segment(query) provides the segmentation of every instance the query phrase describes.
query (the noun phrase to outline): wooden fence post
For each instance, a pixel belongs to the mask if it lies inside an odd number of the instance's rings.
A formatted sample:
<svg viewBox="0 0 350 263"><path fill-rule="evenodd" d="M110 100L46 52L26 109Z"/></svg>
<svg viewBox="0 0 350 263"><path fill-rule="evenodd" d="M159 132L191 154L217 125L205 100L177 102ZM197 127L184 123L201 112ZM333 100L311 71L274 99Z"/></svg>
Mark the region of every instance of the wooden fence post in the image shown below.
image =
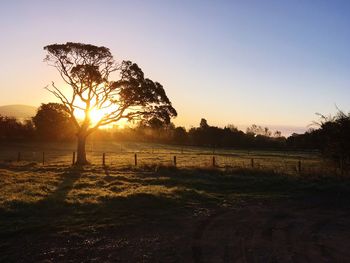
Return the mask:
<svg viewBox="0 0 350 263"><path fill-rule="evenodd" d="M137 154L135 152L134 157L134 163L136 167L137 165Z"/></svg>
<svg viewBox="0 0 350 263"><path fill-rule="evenodd" d="M72 165L76 164L75 163L75 152L73 152L72 161Z"/></svg>
<svg viewBox="0 0 350 263"><path fill-rule="evenodd" d="M46 164L45 163L45 152L43 152L42 155L42 165Z"/></svg>
<svg viewBox="0 0 350 263"><path fill-rule="evenodd" d="M254 168L254 158L251 158L251 167Z"/></svg>
<svg viewBox="0 0 350 263"><path fill-rule="evenodd" d="M176 156L174 156L173 159L174 166L177 166L177 163Z"/></svg>
<svg viewBox="0 0 350 263"><path fill-rule="evenodd" d="M105 166L105 153L103 153L102 158L102 165Z"/></svg>
<svg viewBox="0 0 350 263"><path fill-rule="evenodd" d="M19 151L17 157L17 162L20 162L21 160L21 153Z"/></svg>
<svg viewBox="0 0 350 263"><path fill-rule="evenodd" d="M215 156L213 156L212 159L212 166L215 167L216 165Z"/></svg>

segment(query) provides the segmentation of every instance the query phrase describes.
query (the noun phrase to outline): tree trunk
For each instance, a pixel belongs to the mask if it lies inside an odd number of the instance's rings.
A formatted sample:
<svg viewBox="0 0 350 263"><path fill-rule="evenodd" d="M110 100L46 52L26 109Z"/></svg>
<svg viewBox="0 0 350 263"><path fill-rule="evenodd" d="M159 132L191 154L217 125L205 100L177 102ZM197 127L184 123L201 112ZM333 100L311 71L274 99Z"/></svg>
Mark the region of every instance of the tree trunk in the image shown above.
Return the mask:
<svg viewBox="0 0 350 263"><path fill-rule="evenodd" d="M76 164L80 165L84 165L88 164L88 162L86 158L86 149L85 151L86 140L87 136L84 134L78 134L77 137L77 159Z"/></svg>

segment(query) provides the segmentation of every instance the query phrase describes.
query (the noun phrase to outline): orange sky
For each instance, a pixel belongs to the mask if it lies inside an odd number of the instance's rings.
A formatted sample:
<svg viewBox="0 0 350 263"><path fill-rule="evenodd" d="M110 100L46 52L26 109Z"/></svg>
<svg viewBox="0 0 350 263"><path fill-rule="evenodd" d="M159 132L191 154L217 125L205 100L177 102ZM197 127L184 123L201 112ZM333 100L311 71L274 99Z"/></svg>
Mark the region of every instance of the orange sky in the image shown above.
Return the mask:
<svg viewBox="0 0 350 263"><path fill-rule="evenodd" d="M197 126L201 118L206 118L211 125L223 126L227 124L234 124L243 128L253 123L278 128L285 131L305 129L316 117L315 112L327 114L336 112L336 105L347 112L350 98L349 80L350 59L348 49L350 45L348 6L333 1L327 5L304 3L296 5L274 1L247 3L243 1L232 2L192 1L90 1L34 1L9 1L0 3L0 26L3 37L0 55L3 61L0 66L0 105L13 104L25 104L37 106L44 102L54 101L54 97L42 88L54 81L59 82L60 78L56 71L43 62L44 55L43 46L54 43L80 42L106 46L110 49L117 60L129 59L139 64L146 76L162 84L179 115L174 123L188 127Z"/></svg>

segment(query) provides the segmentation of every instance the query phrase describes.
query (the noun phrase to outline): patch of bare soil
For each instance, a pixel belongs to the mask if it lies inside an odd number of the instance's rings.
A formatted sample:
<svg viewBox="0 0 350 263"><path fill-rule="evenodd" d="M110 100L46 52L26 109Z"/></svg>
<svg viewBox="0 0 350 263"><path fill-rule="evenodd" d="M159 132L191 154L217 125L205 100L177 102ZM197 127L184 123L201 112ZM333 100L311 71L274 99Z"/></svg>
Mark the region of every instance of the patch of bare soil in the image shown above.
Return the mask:
<svg viewBox="0 0 350 263"><path fill-rule="evenodd" d="M193 262L349 262L350 258L349 244L350 240L350 230L348 226L350 222L350 215L349 210L336 208L314 201L308 204L302 203L298 202L283 202L276 204L267 203L259 205L248 205L238 209L222 211L207 218L195 234L193 249Z"/></svg>
<svg viewBox="0 0 350 263"><path fill-rule="evenodd" d="M348 207L344 205L335 205L326 200L300 200L258 201L241 202L237 205L214 208L192 207L187 215L174 216L168 220L146 220L143 224L106 227L97 228L86 226L86 230L81 232L69 231L52 233L38 232L35 236L28 233L23 233L22 237L8 240L12 245L11 249L15 257L10 258L16 262L349 262L350 258L349 244L350 240L350 213Z"/></svg>

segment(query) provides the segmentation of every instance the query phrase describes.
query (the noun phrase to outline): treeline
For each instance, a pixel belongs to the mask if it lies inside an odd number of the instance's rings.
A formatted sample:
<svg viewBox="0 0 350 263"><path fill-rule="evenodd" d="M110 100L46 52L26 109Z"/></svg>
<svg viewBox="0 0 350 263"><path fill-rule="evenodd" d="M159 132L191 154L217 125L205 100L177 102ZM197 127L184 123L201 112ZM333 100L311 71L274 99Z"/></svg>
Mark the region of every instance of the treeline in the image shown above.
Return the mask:
<svg viewBox="0 0 350 263"><path fill-rule="evenodd" d="M27 120L23 122L21 122L14 118L10 117L2 116L0 114L0 140L5 141L30 140L34 138L35 130L33 124L31 120Z"/></svg>
<svg viewBox="0 0 350 263"><path fill-rule="evenodd" d="M335 160L340 160L342 165L350 165L350 113L347 114L339 110L335 116L325 116L319 114L320 120L314 123L319 127L316 129L312 129L303 134L293 134L288 138L287 142L290 147L296 149L318 149L325 156Z"/></svg>
<svg viewBox="0 0 350 263"><path fill-rule="evenodd" d="M191 129L187 131L184 127L176 127L173 123L165 124L156 117L146 122L141 122L137 125L132 127L126 127L121 129L115 128L100 130L93 134L92 139L97 140L132 141L159 143L216 147L238 147L242 148L246 147L257 148L283 148L286 144L286 138L281 136L281 133L277 131L273 133L267 128L254 125L248 128L246 132L240 131L233 125L228 125L224 128L217 127L209 125L205 119L201 120L199 126ZM36 114L32 119L21 122L13 118L7 117L0 117L0 139L9 141L14 140L31 140L54 141L69 141L75 139L75 131L73 122L63 106L56 103L41 104Z"/></svg>
<svg viewBox="0 0 350 263"><path fill-rule="evenodd" d="M303 134L293 134L287 138L283 137L279 131L272 132L269 128L255 125L250 126L244 133L233 125L228 125L223 128L209 125L205 119L201 119L199 126L187 130L183 127L176 127L173 123L165 124L161 121L157 119L152 119L147 122L141 122L137 125L132 127L118 128L112 128L98 131L89 139L98 140L130 141L184 145L204 146L211 147L228 147L262 149L305 150L318 150L328 157L349 163L350 159L350 115L340 111L335 117L327 117L320 115L320 119L315 129L311 129ZM75 133L74 124L69 115L61 104L49 103L47 104L42 104L37 113L32 119L21 122L13 118L0 116L0 139L4 141L22 140L63 141L75 140Z"/></svg>
<svg viewBox="0 0 350 263"><path fill-rule="evenodd" d="M280 132L272 133L268 128L264 128L260 126L254 125L247 129L246 133L237 129L234 125L228 125L223 128L209 125L205 119L201 119L199 126L192 128L187 131L184 127L175 127L172 123L167 125L161 123L160 121L154 119L147 123L140 123L137 127L115 130L113 134L113 139L122 141L129 140L134 140L146 142L151 142L182 145L202 146L211 147L225 147L248 148L283 148L286 144L286 138L281 136Z"/></svg>
<svg viewBox="0 0 350 263"><path fill-rule="evenodd" d="M205 119L202 119L199 127L193 128L187 131L184 127L177 127L172 123L166 125L155 119L151 119L147 124L142 122L134 127L117 128L98 130L91 139L98 140L131 141L155 143L217 147L262 148L282 148L286 146L286 138L281 136L279 132L273 134L269 129L254 125L247 129L246 133L237 129L233 124L223 128L208 125ZM41 107L36 116L29 120L22 122L10 117L4 117L0 116L0 139L8 141L19 141L24 140L29 141L33 140L50 141L70 141L75 139L74 125L70 120L69 116L65 116L65 112L60 113L60 109L49 108L46 104Z"/></svg>
<svg viewBox="0 0 350 263"><path fill-rule="evenodd" d="M74 129L74 125L69 116L65 111L62 105L55 103L50 103L46 104L42 104L33 118L24 121L20 121L15 118L0 115L0 140L5 141L30 141L34 140L53 141L66 141L75 139Z"/></svg>

